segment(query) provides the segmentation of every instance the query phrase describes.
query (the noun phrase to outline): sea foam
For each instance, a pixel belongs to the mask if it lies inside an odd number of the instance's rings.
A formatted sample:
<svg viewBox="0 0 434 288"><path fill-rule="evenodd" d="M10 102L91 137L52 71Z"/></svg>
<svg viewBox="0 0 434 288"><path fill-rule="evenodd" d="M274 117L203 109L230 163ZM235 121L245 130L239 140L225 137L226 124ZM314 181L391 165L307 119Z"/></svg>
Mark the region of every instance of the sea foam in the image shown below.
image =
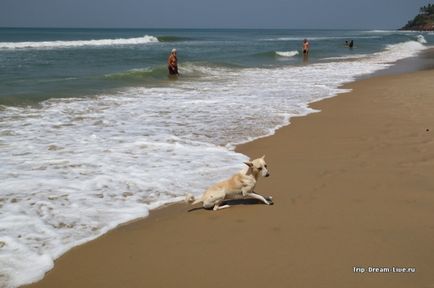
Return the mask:
<svg viewBox="0 0 434 288"><path fill-rule="evenodd" d="M153 36L146 35L142 37L129 38L109 39L87 40L56 41L49 41L27 42L0 42L0 49L50 49L73 48L95 46L108 46L131 45L135 45L151 43L160 42L157 38Z"/></svg>
<svg viewBox="0 0 434 288"><path fill-rule="evenodd" d="M427 44L427 41L423 35L419 35L416 37L418 42L423 44Z"/></svg>
<svg viewBox="0 0 434 288"><path fill-rule="evenodd" d="M2 107L0 117L0 176L2 180L0 195L0 282L5 287L14 287L41 279L46 271L53 267L53 261L72 247L98 237L121 223L148 215L149 210L163 204L181 200L186 193L200 194L209 185L227 177L241 168L248 157L232 151L233 145L271 134L279 127L287 124L291 117L304 115L314 112L307 104L347 91L339 88L341 84L351 81L356 77L389 67L394 61L415 55L426 47L420 43L411 41L388 46L386 50L355 61L341 61L300 66L273 68L221 68L191 65L180 69L181 75L202 71L204 76L198 81L176 81L165 87L145 87L127 88L113 95L103 94L85 98L54 99L43 102L40 107Z"/></svg>
<svg viewBox="0 0 434 288"><path fill-rule="evenodd" d="M292 57L297 55L300 53L297 51L277 51L275 52L278 56L287 57Z"/></svg>

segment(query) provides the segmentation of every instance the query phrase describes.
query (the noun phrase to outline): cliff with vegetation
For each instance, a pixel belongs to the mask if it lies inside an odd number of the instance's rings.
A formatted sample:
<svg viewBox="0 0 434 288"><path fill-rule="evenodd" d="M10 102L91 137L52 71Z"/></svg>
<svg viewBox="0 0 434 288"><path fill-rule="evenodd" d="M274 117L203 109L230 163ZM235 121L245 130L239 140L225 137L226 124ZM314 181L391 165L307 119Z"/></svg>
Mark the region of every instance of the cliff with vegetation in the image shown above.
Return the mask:
<svg viewBox="0 0 434 288"><path fill-rule="evenodd" d="M405 30L426 31L434 31L434 6L433 4L429 4L426 6L424 6L420 8L420 12L414 19L409 21L405 26L401 28L401 30Z"/></svg>

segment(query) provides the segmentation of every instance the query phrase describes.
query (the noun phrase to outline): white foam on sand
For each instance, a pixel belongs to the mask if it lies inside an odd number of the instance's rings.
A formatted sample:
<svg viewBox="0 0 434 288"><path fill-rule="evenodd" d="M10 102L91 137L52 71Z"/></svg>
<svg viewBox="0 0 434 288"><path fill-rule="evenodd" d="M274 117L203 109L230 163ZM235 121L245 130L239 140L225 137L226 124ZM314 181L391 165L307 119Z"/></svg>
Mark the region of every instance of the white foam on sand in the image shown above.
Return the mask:
<svg viewBox="0 0 434 288"><path fill-rule="evenodd" d="M146 35L142 37L129 38L109 39L85 40L56 41L49 41L27 42L0 42L0 49L52 49L73 48L95 46L108 46L131 45L135 45L152 43L159 42L159 41L155 36Z"/></svg>
<svg viewBox="0 0 434 288"><path fill-rule="evenodd" d="M425 48L420 42L412 41L388 46L386 51L371 55L358 61L343 61L292 67L235 69L200 66L188 68L180 74L191 71L207 71L206 75L199 81L186 78L175 81L166 87L144 88L128 88L114 95L105 95L76 99L54 99L43 102L42 107L1 107L0 120L0 233L0 282L3 287L14 287L41 279L46 271L52 268L54 260L72 247L95 238L124 222L148 215L149 210L163 204L181 200L186 193L200 194L209 185L227 177L241 168L247 157L232 151L233 145L274 133L275 129L287 124L291 117L315 112L307 104L344 92L339 86L358 77L390 66L394 61L414 55Z"/></svg>

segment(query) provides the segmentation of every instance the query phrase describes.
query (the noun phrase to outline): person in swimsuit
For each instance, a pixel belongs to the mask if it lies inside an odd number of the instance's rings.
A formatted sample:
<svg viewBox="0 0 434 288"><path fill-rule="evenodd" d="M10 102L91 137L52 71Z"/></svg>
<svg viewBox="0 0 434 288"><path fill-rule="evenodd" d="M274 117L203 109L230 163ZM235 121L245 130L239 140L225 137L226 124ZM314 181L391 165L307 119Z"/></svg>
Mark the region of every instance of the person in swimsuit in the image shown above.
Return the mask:
<svg viewBox="0 0 434 288"><path fill-rule="evenodd" d="M309 43L307 39L304 39L303 48L303 53L304 55L308 55L309 51Z"/></svg>
<svg viewBox="0 0 434 288"><path fill-rule="evenodd" d="M173 48L170 55L169 54L168 63L168 67L169 75L179 75L178 70L177 59L176 50L177 49Z"/></svg>

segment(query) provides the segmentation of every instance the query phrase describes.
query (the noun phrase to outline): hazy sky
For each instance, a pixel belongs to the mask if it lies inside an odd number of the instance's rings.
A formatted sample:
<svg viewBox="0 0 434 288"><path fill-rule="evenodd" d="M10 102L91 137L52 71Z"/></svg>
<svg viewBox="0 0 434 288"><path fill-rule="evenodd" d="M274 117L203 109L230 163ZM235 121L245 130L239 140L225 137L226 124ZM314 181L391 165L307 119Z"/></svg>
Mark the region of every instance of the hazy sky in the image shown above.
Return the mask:
<svg viewBox="0 0 434 288"><path fill-rule="evenodd" d="M0 27L101 27L178 28L288 28L383 29L393 29L401 27L417 14L420 7L430 2L429 0L255 0L95 0L0 0Z"/></svg>

